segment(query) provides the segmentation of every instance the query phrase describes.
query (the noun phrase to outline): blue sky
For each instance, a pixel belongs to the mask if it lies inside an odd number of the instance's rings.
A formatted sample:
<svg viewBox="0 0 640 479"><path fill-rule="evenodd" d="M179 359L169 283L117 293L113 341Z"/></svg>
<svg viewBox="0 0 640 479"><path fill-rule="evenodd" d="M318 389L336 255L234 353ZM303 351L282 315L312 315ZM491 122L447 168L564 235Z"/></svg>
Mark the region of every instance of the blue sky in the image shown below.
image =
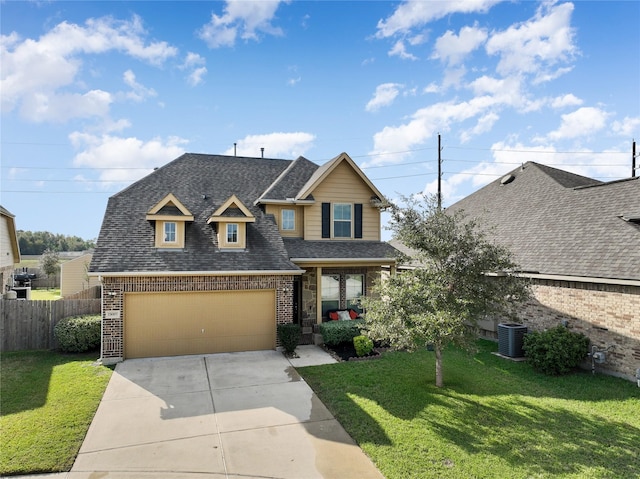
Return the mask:
<svg viewBox="0 0 640 479"><path fill-rule="evenodd" d="M437 134L442 134L443 190L445 207L529 160L607 181L631 176L631 144L640 134L640 1L539 2L486 0L432 1L291 1L176 2L166 1L109 2L1 1L1 204L15 215L18 229L77 235L90 240L98 235L108 197L185 152L232 154L236 142L238 155L274 158L295 159L300 154L320 165L345 150L391 201L408 194L434 193L437 188Z"/></svg>

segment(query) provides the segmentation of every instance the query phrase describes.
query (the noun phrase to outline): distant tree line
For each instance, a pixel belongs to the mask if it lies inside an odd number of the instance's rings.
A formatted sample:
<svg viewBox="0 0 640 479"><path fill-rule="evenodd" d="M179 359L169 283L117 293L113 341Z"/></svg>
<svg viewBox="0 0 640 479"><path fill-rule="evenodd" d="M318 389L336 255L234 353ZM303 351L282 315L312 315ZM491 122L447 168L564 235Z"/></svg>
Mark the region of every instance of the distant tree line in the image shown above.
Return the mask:
<svg viewBox="0 0 640 479"><path fill-rule="evenodd" d="M95 240L84 240L77 236L69 236L40 231L36 232L18 230L17 234L21 254L26 255L41 255L47 250L54 252L83 251L95 248Z"/></svg>

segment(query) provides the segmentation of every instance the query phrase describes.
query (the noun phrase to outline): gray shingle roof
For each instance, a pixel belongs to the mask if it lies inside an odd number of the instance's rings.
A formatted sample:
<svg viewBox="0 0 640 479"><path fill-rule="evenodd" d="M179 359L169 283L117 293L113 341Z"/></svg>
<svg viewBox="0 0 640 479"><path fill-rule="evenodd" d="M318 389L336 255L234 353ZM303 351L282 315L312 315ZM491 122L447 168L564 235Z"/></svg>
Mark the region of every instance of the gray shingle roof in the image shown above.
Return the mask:
<svg viewBox="0 0 640 479"><path fill-rule="evenodd" d="M289 260L275 221L271 215L266 215L252 203L286 168L292 161L195 154L185 154L110 198L107 207L90 270L96 272L202 271L299 270ZM184 250L166 250L154 248L155 236L154 223L145 219L147 211L169 193L173 194L194 216L194 222L186 224ZM247 248L243 251L218 251L215 230L205 222L234 193L256 218L255 223L247 223Z"/></svg>
<svg viewBox="0 0 640 479"><path fill-rule="evenodd" d="M499 179L449 207L448 211L464 210L468 216L478 219L496 241L510 248L523 271L546 274L601 278L640 280L640 225L625 221L619 216L640 210L640 178L605 183L532 162L528 162L510 173L515 180L502 186Z"/></svg>
<svg viewBox="0 0 640 479"><path fill-rule="evenodd" d="M319 167L302 157L295 161L287 160L236 157L187 153L109 198L96 248L89 271L99 273L243 271L300 271L299 267L289 260L293 257L322 258L381 258L393 256L394 249L385 243L366 241L345 242L289 240L283 241L274 218L253 203L259 198L282 200L293 197ZM155 222L146 219L147 212L169 194L173 194L194 217L194 221L186 223L184 249L155 249ZM255 217L255 222L247 222L247 248L241 251L218 250L214 224L207 224L207 219L234 194ZM159 214L180 213L174 208L166 205ZM226 214L233 215L233 208L228 208Z"/></svg>
<svg viewBox="0 0 640 479"><path fill-rule="evenodd" d="M297 238L284 238L284 243L290 258L304 259L321 259L325 258L338 259L370 259L372 258L381 259L385 258L394 259L398 253L389 243L374 241L310 241Z"/></svg>
<svg viewBox="0 0 640 479"><path fill-rule="evenodd" d="M300 190L319 167L319 166L303 157L300 157L293 162L289 166L277 180L262 194L260 199L265 201L270 200L285 200L289 198L295 198Z"/></svg>

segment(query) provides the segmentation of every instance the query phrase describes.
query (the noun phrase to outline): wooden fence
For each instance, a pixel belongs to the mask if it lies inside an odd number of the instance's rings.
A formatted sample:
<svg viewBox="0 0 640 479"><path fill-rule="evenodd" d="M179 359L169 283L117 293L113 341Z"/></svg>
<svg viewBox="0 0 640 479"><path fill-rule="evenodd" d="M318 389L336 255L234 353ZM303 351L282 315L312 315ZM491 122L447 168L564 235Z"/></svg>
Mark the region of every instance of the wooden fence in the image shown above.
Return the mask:
<svg viewBox="0 0 640 479"><path fill-rule="evenodd" d="M101 314L101 299L61 300L53 301L0 300L0 352L11 351L45 349L54 349L58 347L54 335L54 327L62 319L66 317L88 314Z"/></svg>
<svg viewBox="0 0 640 479"><path fill-rule="evenodd" d="M97 285L90 288L85 289L74 294L64 296L64 300L91 299L101 299L101 286Z"/></svg>

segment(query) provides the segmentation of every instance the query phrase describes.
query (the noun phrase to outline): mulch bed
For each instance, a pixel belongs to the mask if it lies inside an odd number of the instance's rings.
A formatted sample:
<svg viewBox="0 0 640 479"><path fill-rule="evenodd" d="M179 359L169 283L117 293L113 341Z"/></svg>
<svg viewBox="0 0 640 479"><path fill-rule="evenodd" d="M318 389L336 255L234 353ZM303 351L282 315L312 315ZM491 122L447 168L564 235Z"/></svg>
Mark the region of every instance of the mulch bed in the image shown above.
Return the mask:
<svg viewBox="0 0 640 479"><path fill-rule="evenodd" d="M353 342L344 342L337 345L329 346L323 344L323 348L333 356L337 361L359 361L377 359L384 350L381 348L375 348L369 355L361 357L357 356Z"/></svg>

